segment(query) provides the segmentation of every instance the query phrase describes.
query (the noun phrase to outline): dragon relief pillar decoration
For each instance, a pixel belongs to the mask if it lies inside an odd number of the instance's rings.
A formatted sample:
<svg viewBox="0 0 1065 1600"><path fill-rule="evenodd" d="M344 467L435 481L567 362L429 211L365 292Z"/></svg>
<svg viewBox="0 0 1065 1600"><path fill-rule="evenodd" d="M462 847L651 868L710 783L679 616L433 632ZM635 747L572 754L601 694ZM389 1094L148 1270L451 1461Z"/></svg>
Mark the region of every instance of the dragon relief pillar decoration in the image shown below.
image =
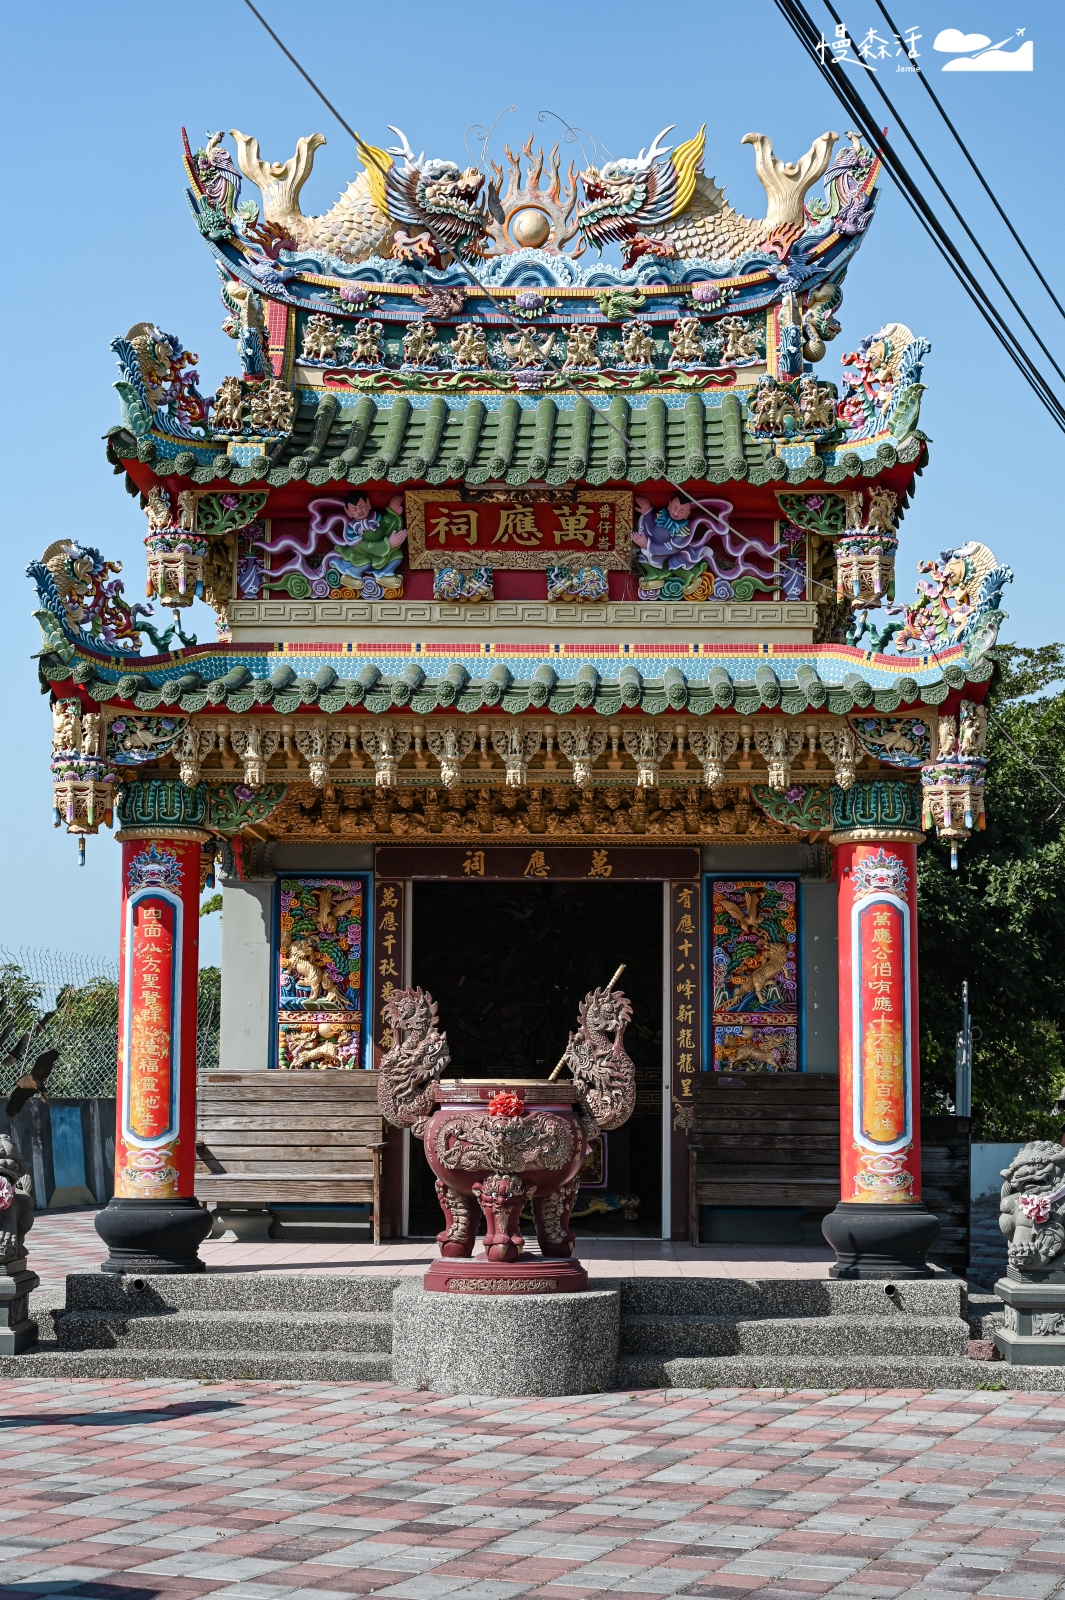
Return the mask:
<svg viewBox="0 0 1065 1600"><path fill-rule="evenodd" d="M426 1287L451 1292L555 1292L585 1288L588 1275L571 1259L576 1237L568 1226L590 1137L625 1124L635 1105L635 1070L622 1041L633 1011L629 1000L618 989L595 989L580 1003L577 1030L570 1034L561 1064L569 1068L572 1081L442 1079L452 1060L435 1001L418 987L395 991L384 1005L385 1019L395 1044L381 1062L377 1096L385 1119L422 1139L446 1226L437 1236L442 1258L426 1275ZM519 1217L529 1206L540 1250L540 1258L526 1259ZM484 1256L471 1261L481 1213L487 1225Z"/></svg>

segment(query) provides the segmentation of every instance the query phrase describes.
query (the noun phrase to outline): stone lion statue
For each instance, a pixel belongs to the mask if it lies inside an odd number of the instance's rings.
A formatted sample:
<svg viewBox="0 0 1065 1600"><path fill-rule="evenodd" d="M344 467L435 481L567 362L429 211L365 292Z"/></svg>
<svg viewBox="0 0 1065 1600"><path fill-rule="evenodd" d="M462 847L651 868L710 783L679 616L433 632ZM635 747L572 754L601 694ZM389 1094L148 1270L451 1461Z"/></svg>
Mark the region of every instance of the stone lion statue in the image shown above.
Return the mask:
<svg viewBox="0 0 1065 1600"><path fill-rule="evenodd" d="M1034 1141L1027 1144L1000 1174L1004 1180L1001 1191L1000 1227L1009 1242L1008 1257L1010 1267L1025 1271L1044 1271L1065 1264L1065 1146L1049 1141Z"/></svg>
<svg viewBox="0 0 1065 1600"><path fill-rule="evenodd" d="M17 1149L10 1137L0 1134L0 1262L7 1263L21 1259L25 1254L25 1235L33 1224L34 1208L31 1175L21 1160Z"/></svg>

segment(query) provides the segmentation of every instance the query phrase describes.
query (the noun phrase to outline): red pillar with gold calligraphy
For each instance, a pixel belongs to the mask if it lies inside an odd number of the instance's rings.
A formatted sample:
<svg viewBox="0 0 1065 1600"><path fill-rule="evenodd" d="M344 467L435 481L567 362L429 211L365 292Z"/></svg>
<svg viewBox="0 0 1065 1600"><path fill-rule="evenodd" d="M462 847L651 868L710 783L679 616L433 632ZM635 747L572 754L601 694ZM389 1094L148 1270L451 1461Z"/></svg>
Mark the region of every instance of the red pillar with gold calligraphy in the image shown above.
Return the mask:
<svg viewBox="0 0 1065 1600"><path fill-rule="evenodd" d="M195 1198L197 988L201 843L208 836L197 830L175 830L164 838L158 829L122 831L122 924L120 954L118 1063L114 1198L97 1219L97 1228L111 1250L103 1269L114 1272L171 1273L205 1270L197 1249L211 1227L211 1216Z"/></svg>
<svg viewBox="0 0 1065 1600"><path fill-rule="evenodd" d="M836 836L839 932L840 1103L841 1201L822 1229L838 1255L832 1277L889 1278L929 1275L925 1257L939 1232L939 1223L921 1201L920 1101L917 969L916 845L914 839L868 828L854 837Z"/></svg>

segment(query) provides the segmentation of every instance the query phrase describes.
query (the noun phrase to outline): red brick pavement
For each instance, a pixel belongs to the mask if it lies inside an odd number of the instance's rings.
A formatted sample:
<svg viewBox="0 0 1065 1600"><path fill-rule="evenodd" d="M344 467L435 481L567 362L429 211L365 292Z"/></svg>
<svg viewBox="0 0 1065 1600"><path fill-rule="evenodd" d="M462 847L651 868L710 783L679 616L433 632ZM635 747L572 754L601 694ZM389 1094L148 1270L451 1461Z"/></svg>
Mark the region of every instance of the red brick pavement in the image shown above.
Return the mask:
<svg viewBox="0 0 1065 1600"><path fill-rule="evenodd" d="M553 1400L439 1399L377 1385L15 1380L5 1387L0 1450L0 1597L53 1594L134 1600L224 1595L232 1600L339 1600L370 1594L414 1600L459 1594L465 1600L583 1600L610 1591L645 1599L680 1594L711 1600L792 1600L830 1595L836 1600L952 1600L973 1594L1008 1600L1065 1598L1065 1397L992 1391L648 1392Z"/></svg>

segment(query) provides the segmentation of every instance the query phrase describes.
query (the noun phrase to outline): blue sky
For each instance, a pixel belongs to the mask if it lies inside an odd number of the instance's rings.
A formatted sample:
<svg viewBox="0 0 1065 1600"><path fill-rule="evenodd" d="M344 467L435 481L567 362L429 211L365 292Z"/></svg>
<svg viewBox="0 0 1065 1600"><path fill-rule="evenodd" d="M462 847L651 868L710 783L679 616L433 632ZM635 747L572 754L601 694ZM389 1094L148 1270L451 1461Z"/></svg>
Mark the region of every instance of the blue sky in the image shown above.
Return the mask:
<svg viewBox="0 0 1065 1600"><path fill-rule="evenodd" d="M0 553L0 637L7 756L0 767L8 846L2 943L115 956L118 931L118 849L106 833L88 843L88 865L79 871L74 841L51 827L50 723L30 657L39 642L25 565L57 537L72 535L123 561L129 599L142 597L144 517L105 464L101 436L118 418L110 340L138 320L154 320L198 353L205 393L235 366L213 266L185 207L179 133L184 123L194 147L208 130L238 128L259 138L265 159L287 159L300 135L320 129L328 138L301 199L306 213L327 209L358 169L353 145L239 0L186 0L182 7L61 0L5 10L7 381L2 387L6 526ZM707 122L706 166L738 209L756 217L765 211L744 132L766 132L783 158L794 159L826 128L844 134L847 120L769 1L674 0L666 7L616 0L608 7L567 3L370 6L346 0L261 1L260 8L361 135L386 144L388 123L402 127L416 149L465 161L464 138L471 124L490 125L505 106L491 153L537 129L553 142L560 124L541 109L579 125L616 155L633 155L671 121L680 140ZM1062 439L887 182L876 218L847 280L839 336L820 370L838 378L840 355L887 321L901 321L932 340L922 424L933 439L931 460L903 526L899 591L909 593L916 560L976 537L1016 568L1005 637L1034 645L1060 639L1060 511L1052 486L1062 464ZM1061 286L1060 100L1065 83L1065 7L1050 3L891 2L888 8L904 31L916 23L921 63L1049 279ZM977 190L904 58L880 64L888 92L912 127L1065 367L1064 330ZM946 27L999 40L1023 30L1034 43L1034 73L946 72L931 42ZM853 37L887 30L871 0L836 3ZM204 923L203 959L218 959L218 917ZM210 638L210 615L197 605L192 626Z"/></svg>

